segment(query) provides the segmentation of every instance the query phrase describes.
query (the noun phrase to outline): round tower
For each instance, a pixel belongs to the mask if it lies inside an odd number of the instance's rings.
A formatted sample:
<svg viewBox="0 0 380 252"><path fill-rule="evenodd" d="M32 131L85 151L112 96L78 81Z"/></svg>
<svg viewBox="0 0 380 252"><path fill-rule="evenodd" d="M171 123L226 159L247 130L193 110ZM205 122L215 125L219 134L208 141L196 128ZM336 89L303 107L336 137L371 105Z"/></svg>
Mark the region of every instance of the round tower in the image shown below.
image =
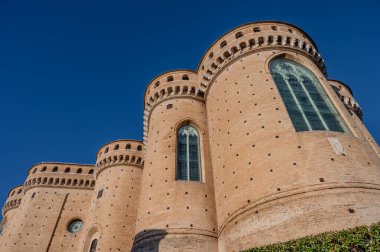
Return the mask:
<svg viewBox="0 0 380 252"><path fill-rule="evenodd" d="M380 158L380 151L379 147L371 134L364 125L362 121L363 113L361 107L355 99L352 91L350 87L346 84L341 81L335 80L328 80L330 84L351 115L356 125L355 126L359 128L362 134L362 138L372 147L374 153Z"/></svg>
<svg viewBox="0 0 380 252"><path fill-rule="evenodd" d="M91 249L119 251L130 251L132 247L135 228L139 193L143 162L143 143L135 140L118 140L107 144L100 148L97 154L96 169L96 184L92 198L85 232L87 237L84 240L84 251L89 251Z"/></svg>
<svg viewBox="0 0 380 252"><path fill-rule="evenodd" d="M12 238L14 238L15 221L17 218L17 210L22 200L24 193L23 189L23 185L15 187L9 191L7 199L2 209L2 220L0 223L0 251L6 251L8 244L10 247L13 242Z"/></svg>
<svg viewBox="0 0 380 252"><path fill-rule="evenodd" d="M355 121L326 79L326 68L315 44L307 34L296 26L279 22L260 22L243 25L228 32L215 42L206 53L199 66L199 74L204 88L211 149L211 156L214 172L218 230L220 251L234 251L332 230L373 223L380 219L380 206L372 203L380 201L380 160L365 139Z"/></svg>
<svg viewBox="0 0 380 252"><path fill-rule="evenodd" d="M85 165L62 163L44 162L32 166L29 170L28 176L23 186L19 186L10 193L10 204L6 203L5 207L3 210L6 220L5 234L7 235L7 242L1 244L1 251L29 250L36 251L54 251L61 250L63 246L69 247L74 250L78 250L83 239L83 232L74 233L70 233L68 229L69 223L74 219L82 221L86 219L87 215L88 202L95 184L95 179L93 174L94 168L92 165ZM17 211L13 210L17 207Z"/></svg>
<svg viewBox="0 0 380 252"><path fill-rule="evenodd" d="M2 209L2 215L4 219L9 219L13 218L10 216L12 215L10 210L16 209L21 203L22 197L24 194L23 189L23 185L19 185L10 190L8 194L8 197Z"/></svg>
<svg viewBox="0 0 380 252"><path fill-rule="evenodd" d="M217 247L217 236L216 215L214 199L213 174L210 159L210 149L208 140L207 123L204 99L204 93L200 88L198 75L192 71L180 70L162 74L151 81L147 88L145 95L144 130L145 156L144 171L142 177L135 241L133 251L146 251L150 249L163 251L188 248L198 251L215 251Z"/></svg>

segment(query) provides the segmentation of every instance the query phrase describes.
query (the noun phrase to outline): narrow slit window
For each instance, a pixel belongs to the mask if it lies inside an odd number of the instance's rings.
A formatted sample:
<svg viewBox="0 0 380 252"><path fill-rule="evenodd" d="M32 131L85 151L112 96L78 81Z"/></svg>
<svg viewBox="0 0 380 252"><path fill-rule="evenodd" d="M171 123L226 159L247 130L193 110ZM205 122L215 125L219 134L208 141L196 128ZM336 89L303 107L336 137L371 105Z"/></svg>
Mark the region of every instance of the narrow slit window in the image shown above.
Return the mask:
<svg viewBox="0 0 380 252"><path fill-rule="evenodd" d="M200 153L199 138L199 134L197 130L193 127L189 125L186 125L181 127L178 131L178 138L177 161L177 180L197 181L201 181Z"/></svg>
<svg viewBox="0 0 380 252"><path fill-rule="evenodd" d="M96 239L92 240L90 247L90 248L89 252L96 252L97 248L97 245L98 241L99 240Z"/></svg>
<svg viewBox="0 0 380 252"><path fill-rule="evenodd" d="M284 58L272 60L270 65L271 73L280 93L296 131L307 131L320 130L344 132L348 132L347 128L343 122L343 120L315 75L307 68L295 62Z"/></svg>

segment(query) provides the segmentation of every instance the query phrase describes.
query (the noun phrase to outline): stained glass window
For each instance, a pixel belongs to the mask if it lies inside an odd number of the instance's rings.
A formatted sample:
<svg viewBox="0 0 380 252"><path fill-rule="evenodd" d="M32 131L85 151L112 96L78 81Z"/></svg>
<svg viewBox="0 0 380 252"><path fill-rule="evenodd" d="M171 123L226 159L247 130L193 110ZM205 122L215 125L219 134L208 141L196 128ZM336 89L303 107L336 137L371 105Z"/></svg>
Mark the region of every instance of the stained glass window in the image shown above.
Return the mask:
<svg viewBox="0 0 380 252"><path fill-rule="evenodd" d="M317 78L310 70L299 64L290 60L283 58L272 60L270 67L271 73L277 86L296 131L305 131L320 130L344 132L348 131L340 115L332 103L330 99Z"/></svg>
<svg viewBox="0 0 380 252"><path fill-rule="evenodd" d="M177 180L199 181L201 180L200 163L200 159L199 136L198 131L193 127L189 125L186 125L181 127L178 131L178 138L177 161Z"/></svg>

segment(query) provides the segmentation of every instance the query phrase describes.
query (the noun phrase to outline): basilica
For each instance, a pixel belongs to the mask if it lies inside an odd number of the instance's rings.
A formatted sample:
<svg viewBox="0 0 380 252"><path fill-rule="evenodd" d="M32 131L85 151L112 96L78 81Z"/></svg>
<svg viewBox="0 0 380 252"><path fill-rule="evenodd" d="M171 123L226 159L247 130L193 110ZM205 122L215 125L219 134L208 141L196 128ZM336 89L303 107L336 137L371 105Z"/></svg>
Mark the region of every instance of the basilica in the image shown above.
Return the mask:
<svg viewBox="0 0 380 252"><path fill-rule="evenodd" d="M20 185L11 189L2 210L3 219L0 225L0 251L85 251L238 251L324 232L371 224L380 221L380 148L362 122L362 111L347 83L327 78L327 67L313 39L299 27L285 22L265 21L245 24L228 31L215 41L204 54L196 70L175 70L166 72L156 77L147 85L144 97L143 140L120 139L99 147L94 164L43 162L31 166Z"/></svg>

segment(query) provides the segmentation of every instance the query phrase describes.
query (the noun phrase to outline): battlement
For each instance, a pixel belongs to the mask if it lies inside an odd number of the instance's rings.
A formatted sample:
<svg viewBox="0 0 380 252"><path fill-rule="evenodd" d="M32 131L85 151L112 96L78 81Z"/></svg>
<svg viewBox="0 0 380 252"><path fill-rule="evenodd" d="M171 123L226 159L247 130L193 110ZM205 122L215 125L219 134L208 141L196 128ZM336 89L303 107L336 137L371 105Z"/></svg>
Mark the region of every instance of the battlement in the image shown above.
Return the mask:
<svg viewBox="0 0 380 252"><path fill-rule="evenodd" d="M184 83L190 86L195 86L197 89L199 86L199 78L197 72L190 70L172 70L174 71L169 71L161 74L150 81L146 89L145 94L145 104L149 102L149 98L153 96L154 98L156 91L159 95L161 93L160 90L169 87L175 87L179 83Z"/></svg>
<svg viewBox="0 0 380 252"><path fill-rule="evenodd" d="M340 99L346 107L351 113L355 113L362 121L363 114L362 110L360 106L354 98L353 93L350 87L346 84L340 81L336 80L329 80L330 85L332 86L334 90L337 94Z"/></svg>
<svg viewBox="0 0 380 252"><path fill-rule="evenodd" d="M105 168L115 164L125 163L126 164L133 165L141 167L143 164L143 143L139 141L135 140L130 140L124 139L126 140L119 140L113 141L101 147L97 154L97 159L96 163L97 171L96 173L97 175Z"/></svg>
<svg viewBox="0 0 380 252"><path fill-rule="evenodd" d="M41 162L31 167L28 172L29 176L36 173L56 173L75 174L93 174L94 172L94 166L89 164L64 163L62 162Z"/></svg>
<svg viewBox="0 0 380 252"><path fill-rule="evenodd" d="M24 184L24 190L25 192L30 189L36 187L63 187L73 189L91 189L95 186L94 165L85 165L69 163L44 162L31 167L29 171L29 175L26 180Z"/></svg>
<svg viewBox="0 0 380 252"><path fill-rule="evenodd" d="M2 216L5 216L6 212L10 210L18 207L21 203L22 198L24 194L23 189L23 185L20 185L10 190L9 194L8 192L8 197L3 207L2 212Z"/></svg>
<svg viewBox="0 0 380 252"><path fill-rule="evenodd" d="M302 30L296 26L281 22L269 21L267 22L258 22L246 24L238 27L228 32L219 38L207 51L203 57L198 67L198 72L200 77L201 89L206 90L210 82L225 65L225 64L243 54L252 53L256 51L275 47L288 50L295 50L304 54L314 61L314 62L325 75L327 75L326 68L324 61L321 57L315 44L311 38Z"/></svg>
<svg viewBox="0 0 380 252"><path fill-rule="evenodd" d="M204 94L202 90L200 90L198 76L198 74L192 71L188 70L175 70L160 75L152 80L148 85L146 90L144 102L145 106L145 111L149 112L158 102L167 98L171 98L174 96L191 96L196 97L199 99L204 99Z"/></svg>

